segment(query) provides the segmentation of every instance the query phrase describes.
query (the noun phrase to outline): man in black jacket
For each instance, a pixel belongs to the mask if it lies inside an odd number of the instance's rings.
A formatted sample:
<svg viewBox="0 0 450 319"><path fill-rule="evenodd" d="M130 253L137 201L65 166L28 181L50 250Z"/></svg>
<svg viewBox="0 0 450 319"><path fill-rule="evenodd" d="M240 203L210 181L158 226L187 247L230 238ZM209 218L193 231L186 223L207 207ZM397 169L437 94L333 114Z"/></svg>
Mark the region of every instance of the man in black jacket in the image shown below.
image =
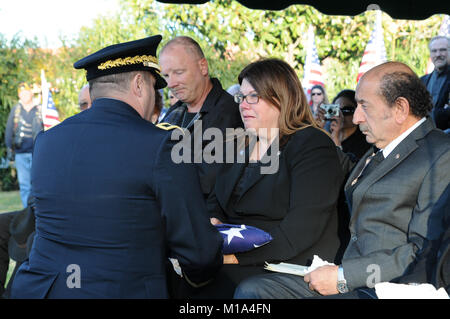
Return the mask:
<svg viewBox="0 0 450 319"><path fill-rule="evenodd" d="M5 131L5 142L7 149L9 158L15 162L20 191L21 200L24 208L27 207L27 203L31 190L31 179L32 153L34 141L39 132L44 129L41 111L41 106L36 104L33 98L33 90L31 86L24 82L19 84L18 91L19 100L18 104L13 107L10 112L8 118Z"/></svg>
<svg viewBox="0 0 450 319"><path fill-rule="evenodd" d="M449 66L450 57L449 53L450 49L450 39L445 36L436 36L431 39L429 44L430 56L435 68L433 72L422 77L421 80L426 86L432 97L434 106L432 112L432 116L437 127L445 131L450 128L450 108L449 104L450 84L450 64Z"/></svg>
<svg viewBox="0 0 450 319"><path fill-rule="evenodd" d="M177 125L186 129L190 132L190 137L194 142L190 144L194 150L193 155L196 156L194 148L201 138L202 159L196 159L202 190L206 199L215 184L215 179L220 163L206 163L202 153L210 140L203 137L203 133L210 128L219 128L224 137L228 128L244 128L238 106L234 101L232 96L223 89L218 79L209 77L208 63L198 43L191 38L184 36L180 36L171 40L162 48L159 58L161 73L168 84L168 87L179 101L172 106L161 121Z"/></svg>

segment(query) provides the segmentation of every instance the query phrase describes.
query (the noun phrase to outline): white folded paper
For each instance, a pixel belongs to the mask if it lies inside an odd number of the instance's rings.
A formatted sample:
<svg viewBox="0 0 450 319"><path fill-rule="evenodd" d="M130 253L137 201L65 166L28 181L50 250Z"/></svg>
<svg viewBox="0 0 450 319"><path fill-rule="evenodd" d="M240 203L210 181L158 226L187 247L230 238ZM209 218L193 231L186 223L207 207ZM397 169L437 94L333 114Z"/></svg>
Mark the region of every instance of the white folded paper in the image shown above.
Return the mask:
<svg viewBox="0 0 450 319"><path fill-rule="evenodd" d="M436 289L433 285L429 284L401 284L385 282L375 284L375 290L378 298L381 299L450 299L444 288Z"/></svg>
<svg viewBox="0 0 450 319"><path fill-rule="evenodd" d="M169 258L169 259L172 264L174 271L181 277L183 277L182 271L180 266L179 263L178 259L173 258Z"/></svg>
<svg viewBox="0 0 450 319"><path fill-rule="evenodd" d="M322 260L319 256L315 255L314 256L312 263L309 267L295 264L288 263L284 263L274 264L266 262L264 269L276 272L285 273L301 276L303 276L319 267L326 265L333 265L335 264Z"/></svg>

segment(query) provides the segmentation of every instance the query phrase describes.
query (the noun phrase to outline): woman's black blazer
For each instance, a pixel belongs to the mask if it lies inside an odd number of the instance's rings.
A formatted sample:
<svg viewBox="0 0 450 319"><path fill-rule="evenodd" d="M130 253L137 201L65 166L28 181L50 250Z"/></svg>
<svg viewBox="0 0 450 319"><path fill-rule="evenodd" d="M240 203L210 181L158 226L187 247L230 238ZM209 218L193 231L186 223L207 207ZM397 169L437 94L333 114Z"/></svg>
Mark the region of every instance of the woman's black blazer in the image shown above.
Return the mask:
<svg viewBox="0 0 450 319"><path fill-rule="evenodd" d="M344 176L339 161L335 145L327 134L320 130L310 126L291 134L287 142L279 149L279 169L273 174L259 174L253 175L236 203L231 200L233 191L246 165L245 163L226 163L218 174L214 190L208 198L208 208L212 217L216 217L225 223L242 224L258 227L270 233L273 239L270 243L248 252L235 254L241 265L262 265L266 262L289 262L305 265L310 264L314 254L330 262L334 262L340 243L338 236L337 203Z"/></svg>

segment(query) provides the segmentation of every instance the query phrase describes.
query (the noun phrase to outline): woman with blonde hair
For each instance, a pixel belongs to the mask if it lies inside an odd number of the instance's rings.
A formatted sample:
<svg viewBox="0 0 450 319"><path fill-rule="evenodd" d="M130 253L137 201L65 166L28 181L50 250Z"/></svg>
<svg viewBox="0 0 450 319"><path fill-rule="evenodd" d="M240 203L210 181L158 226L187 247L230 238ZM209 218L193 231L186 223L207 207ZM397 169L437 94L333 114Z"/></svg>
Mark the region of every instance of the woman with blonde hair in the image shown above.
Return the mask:
<svg viewBox="0 0 450 319"><path fill-rule="evenodd" d="M265 59L251 64L244 68L239 76L240 92L235 95L246 130L256 135L256 142L244 146L243 150L246 155L244 162L225 163L221 171L217 176L215 187L207 202L212 224L226 223L256 227L270 234L272 241L260 247L247 251L224 255L224 265L214 281L209 285L192 292L188 297L219 298L231 298L237 285L240 281L253 275L263 273L265 262L286 262L304 265L310 264L315 254L331 262L339 261L340 242L337 232L337 203L343 176L334 143L326 133L316 125L300 82L294 70L284 61L277 59ZM278 161L277 169L263 174L261 169L268 165L267 158Z"/></svg>

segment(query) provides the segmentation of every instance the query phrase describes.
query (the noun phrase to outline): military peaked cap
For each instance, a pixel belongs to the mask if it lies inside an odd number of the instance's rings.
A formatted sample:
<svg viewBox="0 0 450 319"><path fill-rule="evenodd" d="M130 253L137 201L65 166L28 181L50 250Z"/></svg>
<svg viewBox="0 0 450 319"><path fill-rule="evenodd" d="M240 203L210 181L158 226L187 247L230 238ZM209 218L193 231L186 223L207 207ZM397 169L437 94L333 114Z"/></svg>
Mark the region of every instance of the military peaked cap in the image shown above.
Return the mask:
<svg viewBox="0 0 450 319"><path fill-rule="evenodd" d="M74 63L74 68L79 69L86 69L87 72L86 77L87 81L103 76L119 73L137 71L150 71L155 77L156 81L155 88L158 89L164 88L167 84L160 73L160 69L156 55L157 47L162 39L161 34L133 41L111 45L100 50Z"/></svg>

